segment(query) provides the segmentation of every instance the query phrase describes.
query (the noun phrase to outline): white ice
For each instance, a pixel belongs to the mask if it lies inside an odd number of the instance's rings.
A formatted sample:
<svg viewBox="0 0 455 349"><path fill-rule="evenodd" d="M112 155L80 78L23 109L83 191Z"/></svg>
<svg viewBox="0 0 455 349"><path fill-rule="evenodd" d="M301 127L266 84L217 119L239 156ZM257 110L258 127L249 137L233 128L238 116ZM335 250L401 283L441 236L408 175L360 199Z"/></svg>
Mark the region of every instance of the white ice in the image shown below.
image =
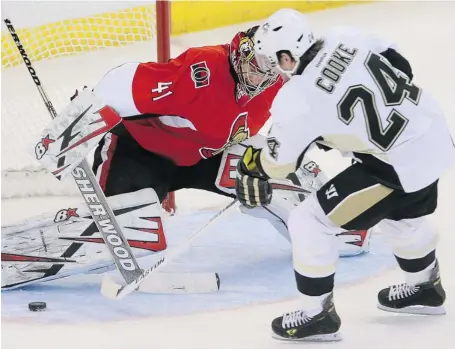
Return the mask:
<svg viewBox="0 0 455 349"><path fill-rule="evenodd" d="M113 303L101 298L98 293L99 275L70 279L2 294L2 344L4 348L71 349L91 348L222 349L277 349L287 345L270 338L270 321L284 311L293 310L297 304L295 296L289 247L266 223L246 218L234 209L196 243L190 253L172 267L202 270L218 270L222 277L222 288L219 293L208 295L157 296L134 294L120 302ZM342 319L343 342L335 344L298 344L298 348L332 347L345 349L428 348L448 349L453 347L451 330L455 330L455 304L452 297L455 291L453 246L455 242L454 226L455 168L440 181L439 207L432 219L440 230L441 242L438 250L443 284L448 294L447 315L438 317L399 315L381 312L375 308L377 291L391 283L402 281L400 271L391 268L393 261L380 236L375 236L370 255L341 260L335 295L336 306ZM429 90L441 101L451 128L455 133L455 68L455 2L395 2L353 6L310 15L317 34L336 24L353 25L394 39L411 62L415 73L415 81ZM179 243L185 236L204 224L214 213L229 201L214 195L191 191L182 191L177 194L180 211L177 216L166 220L171 245ZM78 197L56 197L2 200L2 225L79 201ZM174 54L189 46L227 42L237 29L248 28L251 22L243 25L173 38ZM313 154L330 175L337 172L347 164L334 154L318 153ZM49 308L46 313L30 313L27 309L27 300L47 300Z"/></svg>

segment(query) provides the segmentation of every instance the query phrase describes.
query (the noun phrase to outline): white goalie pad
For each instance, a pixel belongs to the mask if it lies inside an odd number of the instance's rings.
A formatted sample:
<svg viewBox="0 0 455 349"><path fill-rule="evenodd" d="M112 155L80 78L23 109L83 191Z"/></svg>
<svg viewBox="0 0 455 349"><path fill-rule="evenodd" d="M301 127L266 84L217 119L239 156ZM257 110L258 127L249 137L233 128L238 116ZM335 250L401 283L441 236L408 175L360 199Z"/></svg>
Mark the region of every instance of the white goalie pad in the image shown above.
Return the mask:
<svg viewBox="0 0 455 349"><path fill-rule="evenodd" d="M76 207L64 207L56 212L29 219L18 225L2 226L1 238L2 248L2 289L19 287L29 284L87 272L101 271L114 266L112 258L91 216L88 208L84 203ZM166 240L161 218L161 206L154 190L150 189L144 189L136 192L109 197L108 202L112 208L120 226L136 257L158 252L166 249Z"/></svg>
<svg viewBox="0 0 455 349"><path fill-rule="evenodd" d="M291 210L300 204L306 197L306 195L295 191L274 189L271 203L265 207L249 208L241 205L240 209L243 213L259 219L267 219L280 234L290 242L290 239L286 224ZM235 194L236 165L241 158L247 146L252 145L257 148L263 148L266 144L265 138L261 135L256 135L243 143L234 145L226 149L223 154L216 182L216 186L221 190L230 194ZM305 156L299 168L289 176L287 181L291 184L298 185L310 192L315 192L327 182L328 178L315 161ZM339 247L340 256L345 257L358 255L369 251L369 244L372 230L365 231L347 231L338 235Z"/></svg>
<svg viewBox="0 0 455 349"><path fill-rule="evenodd" d="M84 160L87 155L98 143L104 135L121 121L121 117L111 108L107 106L100 100L88 89L83 89L71 102L41 133L41 139L33 145L32 154L40 163L45 168L59 179L63 178L71 172L78 165Z"/></svg>

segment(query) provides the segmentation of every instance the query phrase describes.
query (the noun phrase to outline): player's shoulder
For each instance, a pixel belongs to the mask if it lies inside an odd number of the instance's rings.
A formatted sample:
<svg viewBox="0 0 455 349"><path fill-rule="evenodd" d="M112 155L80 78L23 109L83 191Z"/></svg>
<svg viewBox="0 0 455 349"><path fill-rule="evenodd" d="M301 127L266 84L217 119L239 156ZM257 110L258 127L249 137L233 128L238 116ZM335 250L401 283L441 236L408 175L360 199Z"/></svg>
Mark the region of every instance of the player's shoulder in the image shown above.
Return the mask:
<svg viewBox="0 0 455 349"><path fill-rule="evenodd" d="M227 45L217 45L213 46L209 46L195 47L189 49L185 51L185 59L188 63L193 64L200 62L206 62L206 64L212 66L216 66L228 64L229 53Z"/></svg>
<svg viewBox="0 0 455 349"><path fill-rule="evenodd" d="M333 26L328 32L325 38L328 42L334 42L339 41L347 43L351 45L356 46L360 49L363 48L373 51L377 52L381 52L385 50L390 47L396 47L396 45L393 41L388 38L383 37L372 32L363 30L357 27L349 26Z"/></svg>
<svg viewBox="0 0 455 349"><path fill-rule="evenodd" d="M293 117L293 115L305 115L308 110L308 103L305 91L306 89L306 82L302 75L295 75L281 87L277 93L271 108L272 116L275 118L284 118Z"/></svg>
<svg viewBox="0 0 455 349"><path fill-rule="evenodd" d="M178 59L181 65L178 77L180 84L190 89L193 84L198 94L206 94L212 91L215 85L218 87L226 85L224 83L229 76L230 72L229 59L229 53L227 45L217 45L213 46L194 47L185 51ZM204 90L200 88L205 87Z"/></svg>
<svg viewBox="0 0 455 349"><path fill-rule="evenodd" d="M333 26L327 33L324 38L324 42L328 43L344 42L352 44L360 45L364 44L365 40L368 36L368 33L365 32L356 27L350 26Z"/></svg>
<svg viewBox="0 0 455 349"><path fill-rule="evenodd" d="M344 36L348 37L355 36L364 35L364 33L360 28L352 26L346 26L339 25L331 27L327 33L328 36L340 36L340 37Z"/></svg>

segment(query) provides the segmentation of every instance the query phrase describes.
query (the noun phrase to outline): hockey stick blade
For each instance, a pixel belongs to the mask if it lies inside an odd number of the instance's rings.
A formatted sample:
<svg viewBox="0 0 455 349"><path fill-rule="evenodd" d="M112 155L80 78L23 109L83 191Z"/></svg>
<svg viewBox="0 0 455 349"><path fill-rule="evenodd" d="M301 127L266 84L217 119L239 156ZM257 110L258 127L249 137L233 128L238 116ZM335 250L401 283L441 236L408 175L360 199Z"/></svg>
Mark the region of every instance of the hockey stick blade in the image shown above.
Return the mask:
<svg viewBox="0 0 455 349"><path fill-rule="evenodd" d="M218 274L214 272L200 272L192 273L194 272L182 273L164 273L158 271L144 281L137 290L142 293L163 294L181 294L185 293L196 294L218 292L220 285L220 279Z"/></svg>
<svg viewBox="0 0 455 349"><path fill-rule="evenodd" d="M101 294L105 297L111 299L116 299L120 300L138 288L145 280L149 274L155 270L166 261L166 256L162 256L156 263L150 267L144 270L139 277L135 279L130 283L123 286L114 282L109 276L105 276L102 282L101 289Z"/></svg>
<svg viewBox="0 0 455 349"><path fill-rule="evenodd" d="M171 294L194 293L210 293L217 292L220 288L220 278L218 274L214 272L196 273L165 273L155 272L151 277L147 277L137 288L137 291L144 293L159 294ZM101 286L101 294L107 298L112 299L122 299L124 296L117 297L120 292L129 292L122 290L128 286L123 286L114 282L111 278L105 276L105 280Z"/></svg>
<svg viewBox="0 0 455 349"><path fill-rule="evenodd" d="M113 281L110 277L106 275L103 280L101 288L101 294L105 297L111 299L119 300L125 297L140 287L140 286L153 272L180 255L187 250L196 237L200 235L202 232L207 231L207 228L216 221L218 217L236 204L237 199L235 199L213 217L201 228L195 232L188 238L184 244L178 247L170 253L162 257L154 264L150 267L146 269L133 281L125 285L120 285Z"/></svg>

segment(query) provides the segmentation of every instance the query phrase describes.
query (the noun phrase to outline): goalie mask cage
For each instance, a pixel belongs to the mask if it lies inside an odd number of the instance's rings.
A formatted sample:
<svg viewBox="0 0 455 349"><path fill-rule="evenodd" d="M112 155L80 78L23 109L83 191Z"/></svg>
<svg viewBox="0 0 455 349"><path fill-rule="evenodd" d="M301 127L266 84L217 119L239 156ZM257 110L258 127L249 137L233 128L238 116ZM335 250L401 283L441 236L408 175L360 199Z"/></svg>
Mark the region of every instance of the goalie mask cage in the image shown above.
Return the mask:
<svg viewBox="0 0 455 349"><path fill-rule="evenodd" d="M34 66L47 94L58 112L69 103L69 99L76 90L86 86L93 87L108 70L126 62L137 61L151 61L166 62L170 57L170 5L168 1L145 2L56 2L2 2L3 18L7 17L11 20ZM50 117L11 37L3 24L2 37L2 102L1 107L2 199L18 197L39 196L80 195L72 178L59 181L42 169L29 152L44 126L50 122ZM172 192L162 206L168 211L175 210L174 194Z"/></svg>

